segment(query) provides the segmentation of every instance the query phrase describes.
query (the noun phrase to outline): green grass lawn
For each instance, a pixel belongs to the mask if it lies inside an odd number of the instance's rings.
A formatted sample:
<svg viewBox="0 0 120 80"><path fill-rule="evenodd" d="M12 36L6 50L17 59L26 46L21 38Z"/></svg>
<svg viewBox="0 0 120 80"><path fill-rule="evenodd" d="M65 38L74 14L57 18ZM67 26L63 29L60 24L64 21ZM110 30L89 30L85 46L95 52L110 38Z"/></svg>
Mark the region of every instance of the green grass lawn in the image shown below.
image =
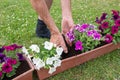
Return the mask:
<svg viewBox="0 0 120 80"><path fill-rule="evenodd" d="M40 45L42 43L46 40L49 40L47 39L43 39L36 37L35 32L37 18L37 14L36 13L31 6L29 0L0 0L0 46L10 44L15 43L23 45L28 46L33 43L36 44ZM46 80L120 80L120 50L116 50L106 55L90 61L78 66L68 70L64 72L49 78ZM120 0L72 0L72 9L73 17L75 24L80 23L87 22L85 23L90 23L94 24L94 23L96 16L100 16L102 12L106 12L111 13L110 11L113 9L120 10ZM59 29L61 29L61 14L60 1L58 0L54 0L53 6L52 6L51 10L51 14L55 21Z"/></svg>

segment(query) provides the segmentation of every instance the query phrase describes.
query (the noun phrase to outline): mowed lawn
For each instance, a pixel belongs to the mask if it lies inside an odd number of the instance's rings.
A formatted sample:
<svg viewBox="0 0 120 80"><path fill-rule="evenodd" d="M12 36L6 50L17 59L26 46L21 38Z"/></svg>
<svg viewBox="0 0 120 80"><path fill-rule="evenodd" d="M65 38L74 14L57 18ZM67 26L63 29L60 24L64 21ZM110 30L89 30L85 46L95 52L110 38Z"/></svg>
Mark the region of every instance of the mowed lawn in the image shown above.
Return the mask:
<svg viewBox="0 0 120 80"><path fill-rule="evenodd" d="M36 13L33 9L31 5L29 0L0 0L0 46L15 43L26 46L28 46L32 44L36 44L41 45L45 40L49 40L36 37L35 32L37 18L37 14ZM120 50L116 50L110 53L93 60L92 60L80 65L73 68L65 71L61 73L47 79L48 80L120 80ZM90 23L95 24L95 20L96 16L100 16L102 12L112 13L111 12L111 10L116 9L116 10L120 10L120 0L71 0L72 2L72 10L74 22L75 24L82 23ZM61 30L61 15L60 0L54 0L53 6L52 6L51 10L51 14L55 21L59 29ZM34 78L34 80L37 80L37 78Z"/></svg>

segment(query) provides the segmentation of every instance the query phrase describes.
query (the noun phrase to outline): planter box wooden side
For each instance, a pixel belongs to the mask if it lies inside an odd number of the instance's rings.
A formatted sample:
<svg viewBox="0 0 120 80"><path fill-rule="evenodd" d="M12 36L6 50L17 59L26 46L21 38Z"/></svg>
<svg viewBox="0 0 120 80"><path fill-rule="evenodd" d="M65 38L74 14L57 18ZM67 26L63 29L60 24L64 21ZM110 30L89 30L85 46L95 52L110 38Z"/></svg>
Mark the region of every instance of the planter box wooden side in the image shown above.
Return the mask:
<svg viewBox="0 0 120 80"><path fill-rule="evenodd" d="M42 80L54 75L64 71L71 68L81 64L92 59L96 58L100 56L108 53L119 48L120 48L120 43L116 45L112 43L108 44L105 45L90 51L80 54L79 55L64 59L63 61L62 59L62 63L61 66L57 68L56 72L52 73L54 74L49 74L47 69L41 68L43 69L37 70L37 74L40 80Z"/></svg>
<svg viewBox="0 0 120 80"><path fill-rule="evenodd" d="M109 44L107 44L98 48L95 49L81 54L76 56L76 66L81 64L85 62L98 57L108 53L112 51L120 48L120 43L115 45L116 44L111 43Z"/></svg>
<svg viewBox="0 0 120 80"><path fill-rule="evenodd" d="M37 74L40 80L42 80L49 77L64 71L71 68L76 66L75 63L76 59L74 55L73 57L65 59L64 61L63 59L60 67L57 67L56 71L52 74L47 73L50 71L48 70L43 68L39 70L35 70L37 71Z"/></svg>
<svg viewBox="0 0 120 80"><path fill-rule="evenodd" d="M34 68L31 62L29 61L31 60L27 60L29 59L25 57L25 58L29 65L30 69L22 74L13 79L14 80L33 80L33 74Z"/></svg>

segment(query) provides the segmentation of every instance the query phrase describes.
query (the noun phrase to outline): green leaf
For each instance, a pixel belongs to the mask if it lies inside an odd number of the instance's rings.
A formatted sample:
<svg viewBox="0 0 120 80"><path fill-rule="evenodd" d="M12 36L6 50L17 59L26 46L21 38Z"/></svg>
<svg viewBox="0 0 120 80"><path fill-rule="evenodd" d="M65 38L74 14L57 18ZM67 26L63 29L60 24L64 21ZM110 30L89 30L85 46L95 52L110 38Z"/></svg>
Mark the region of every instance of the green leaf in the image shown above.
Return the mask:
<svg viewBox="0 0 120 80"><path fill-rule="evenodd" d="M5 74L2 74L2 77L0 79L1 80L4 78Z"/></svg>
<svg viewBox="0 0 120 80"><path fill-rule="evenodd" d="M6 74L7 77L11 77L16 74L15 71L17 70L13 69L11 72Z"/></svg>
<svg viewBox="0 0 120 80"><path fill-rule="evenodd" d="M13 68L18 68L21 63L19 62L16 63L18 64L13 65Z"/></svg>
<svg viewBox="0 0 120 80"><path fill-rule="evenodd" d="M114 38L113 43L116 44L117 44L117 42Z"/></svg>
<svg viewBox="0 0 120 80"><path fill-rule="evenodd" d="M2 64L0 62L0 71L2 70L1 67L2 69Z"/></svg>

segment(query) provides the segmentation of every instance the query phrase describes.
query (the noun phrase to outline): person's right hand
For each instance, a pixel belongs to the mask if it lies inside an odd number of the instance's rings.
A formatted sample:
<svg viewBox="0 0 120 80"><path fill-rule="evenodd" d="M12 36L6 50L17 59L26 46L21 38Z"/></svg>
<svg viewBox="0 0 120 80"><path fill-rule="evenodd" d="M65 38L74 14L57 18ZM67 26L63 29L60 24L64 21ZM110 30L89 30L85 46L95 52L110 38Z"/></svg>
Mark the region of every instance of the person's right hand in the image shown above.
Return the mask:
<svg viewBox="0 0 120 80"><path fill-rule="evenodd" d="M67 52L68 54L68 50L66 46L63 38L61 34L62 33L53 33L55 34L51 34L50 42L51 42L57 45L57 46L61 46L66 54Z"/></svg>

